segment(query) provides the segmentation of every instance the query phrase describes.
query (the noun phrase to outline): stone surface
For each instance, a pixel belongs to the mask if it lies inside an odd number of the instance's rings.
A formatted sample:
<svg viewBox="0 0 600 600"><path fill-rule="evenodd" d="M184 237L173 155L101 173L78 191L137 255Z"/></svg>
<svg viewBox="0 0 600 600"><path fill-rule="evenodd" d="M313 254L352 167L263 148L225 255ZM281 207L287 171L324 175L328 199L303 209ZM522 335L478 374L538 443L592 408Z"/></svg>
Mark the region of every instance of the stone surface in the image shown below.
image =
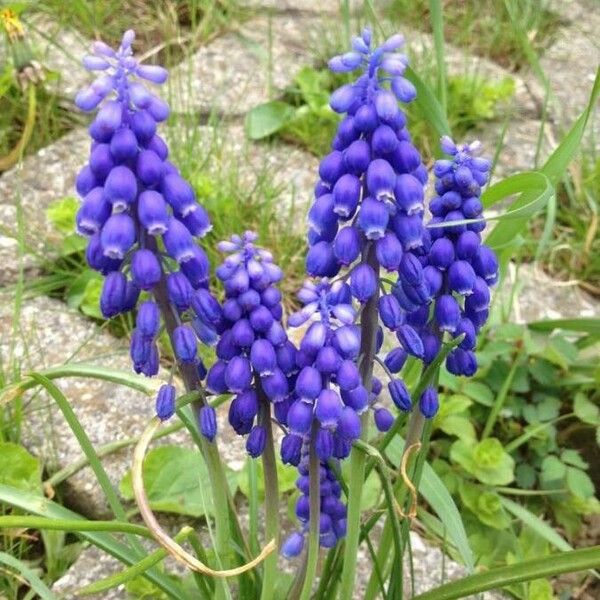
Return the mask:
<svg viewBox="0 0 600 600"><path fill-rule="evenodd" d="M600 304L573 283L557 281L551 278L538 267L532 264L522 264L517 268L511 264L506 278L499 293L501 302L508 302L511 288L516 282L518 291L517 299L513 308L513 315L516 322L524 323L537 320L565 318L598 318L600 314Z"/></svg>
<svg viewBox="0 0 600 600"><path fill-rule="evenodd" d="M0 306L0 352L4 365L13 365L23 374L69 363L84 362L126 370L130 367L126 344L104 332L81 315L67 308L62 302L41 297L25 301L21 309L16 336L12 336L12 300L4 293ZM153 399L126 387L94 379L71 377L57 380L57 384L71 404L84 429L94 445L98 446L139 434L153 413ZM25 396L25 418L22 429L23 443L35 454L43 458L49 472L53 472L73 462L83 455L77 441L58 408L47 394L31 392ZM103 494L89 466L80 471L65 483L65 504L86 515L96 518L108 518L110 514ZM112 482L116 485L127 470L131 448L104 457L103 463ZM149 382L149 386L160 385L157 379Z"/></svg>
<svg viewBox="0 0 600 600"><path fill-rule="evenodd" d="M23 374L69 363L85 363L128 371L130 367L127 340L118 340L92 323L80 314L67 308L62 302L41 297L25 301L21 309L16 336L12 334L13 299L6 293L0 296L0 356L2 364ZM84 429L95 447L139 435L154 412L153 392L149 396L126 387L97 379L70 377L54 381L70 402ZM27 393L25 401L25 418L22 429L23 443L35 454L43 458L47 470L51 473L74 462L83 455L77 441L56 405L45 393ZM88 466L66 481L65 488L65 504L92 518L110 518L111 514L93 473ZM223 405L218 412L221 448L224 461L239 469L242 465L240 458L245 458L243 440L226 425L227 406ZM117 485L129 467L132 451L130 447L103 457L103 464L113 484ZM158 443L191 444L187 433L183 430L161 439ZM143 380L151 392L167 379L168 373L161 377Z"/></svg>
<svg viewBox="0 0 600 600"><path fill-rule="evenodd" d="M77 595L77 590L107 577L123 569L123 565L116 559L93 546L83 551L69 569L52 587L52 591L65 600L74 600L81 597ZM129 597L123 584L117 587L99 594L90 595L86 597L95 600L125 600Z"/></svg>
<svg viewBox="0 0 600 600"><path fill-rule="evenodd" d="M47 15L35 14L28 21L27 25L31 33L34 48L40 61L45 67L58 75L58 79L48 84L56 87L57 92L65 98L68 104L72 106L73 98L77 91L90 80L89 74L83 67L81 63L81 57L89 51L89 42L81 34L74 30L64 28L61 24L51 19Z"/></svg>
<svg viewBox="0 0 600 600"><path fill-rule="evenodd" d="M339 0L328 1L318 0L241 0L240 5L248 8L257 9L272 10L277 12L296 11L301 11L319 13L341 14L341 8L342 2ZM363 7L365 1L361 0L349 0L350 11L355 11Z"/></svg>
<svg viewBox="0 0 600 600"><path fill-rule="evenodd" d="M0 176L0 263L4 266L0 273L0 286L15 282L19 268L18 259L18 248L19 230L17 224L18 207L22 209L25 253L23 265L27 270L40 263L42 258L47 258L56 253L56 245L60 241L60 237L46 217L46 209L52 201L75 193L74 182L76 174L86 160L90 143L85 129L78 129L71 132L53 144L24 159L21 163Z"/></svg>
<svg viewBox="0 0 600 600"><path fill-rule="evenodd" d="M566 131L587 105L597 69L600 64L600 44L597 33L600 28L600 12L598 3L593 0L572 0L563 2L554 2L552 8L570 20L561 27L553 44L540 59L540 63L550 82L550 114L559 132ZM600 123L600 113L597 109L592 119L596 137L589 134L586 141L590 145L595 142L596 148L600 148L597 133ZM588 133L592 128L591 123L588 127Z"/></svg>
<svg viewBox="0 0 600 600"><path fill-rule="evenodd" d="M326 18L307 15L285 15L259 16L202 48L172 71L170 81L172 110L182 113L211 113L235 115L244 114L254 106L277 96L278 92L290 83L298 70L310 61L317 43L321 43L328 30Z"/></svg>
<svg viewBox="0 0 600 600"><path fill-rule="evenodd" d="M542 122L531 119L515 119L509 121L505 126L505 122L494 122L487 124L478 131L474 131L470 137L478 139L482 142L485 154L493 155L499 143L502 143L494 173L494 179L507 176L518 172L536 168L535 159L538 138ZM540 153L537 164L542 164L556 144L554 138L547 125L542 138Z"/></svg>

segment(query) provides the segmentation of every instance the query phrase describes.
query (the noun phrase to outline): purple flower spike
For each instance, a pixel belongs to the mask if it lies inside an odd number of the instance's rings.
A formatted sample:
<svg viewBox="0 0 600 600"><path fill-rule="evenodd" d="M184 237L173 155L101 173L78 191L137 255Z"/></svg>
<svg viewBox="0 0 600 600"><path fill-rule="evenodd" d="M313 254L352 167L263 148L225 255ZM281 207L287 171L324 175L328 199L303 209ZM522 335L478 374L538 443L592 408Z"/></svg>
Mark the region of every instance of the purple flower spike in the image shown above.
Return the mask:
<svg viewBox="0 0 600 600"><path fill-rule="evenodd" d="M168 160L169 148L157 132L157 124L168 116L169 108L145 83L162 84L167 80L167 71L160 66L142 65L133 55L134 31L124 33L120 46L115 50L99 40L93 43L91 54L83 59L83 66L96 78L75 97L75 104L84 111L97 111L89 128L92 143L88 162L76 177L76 190L83 200L76 218L77 232L89 237L86 258L90 266L106 276L100 301L102 313L107 318L136 309L142 289L155 294L157 286L166 286L167 295L161 310L176 313L179 324L173 335L174 354L182 362L197 365L200 378L204 375L204 366L197 359L197 341L214 344L216 332L204 323L196 323L191 327L183 313L189 309L193 290L208 282L208 260L193 238L204 234L211 227L206 212L196 203L192 189ZM135 371L151 377L159 371L159 353L156 341L161 325L161 316L156 302L146 299L139 306L131 342L131 354ZM172 413L175 401L171 399L171 386L163 386L157 400L157 414L166 420ZM161 253L157 236L161 236L168 254L183 265L181 269ZM157 303L163 301L157 292Z"/></svg>

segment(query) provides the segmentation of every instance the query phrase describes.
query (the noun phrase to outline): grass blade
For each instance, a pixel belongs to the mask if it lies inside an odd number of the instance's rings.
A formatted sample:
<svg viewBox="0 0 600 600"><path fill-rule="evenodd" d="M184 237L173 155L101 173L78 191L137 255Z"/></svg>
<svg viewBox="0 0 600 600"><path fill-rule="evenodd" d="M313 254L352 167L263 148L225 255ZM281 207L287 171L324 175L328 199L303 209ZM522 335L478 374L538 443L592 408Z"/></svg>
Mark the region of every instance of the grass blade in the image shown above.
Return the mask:
<svg viewBox="0 0 600 600"><path fill-rule="evenodd" d="M81 363L79 364L68 364L39 371L37 373L50 381L65 377L75 377L99 379L126 386L151 396L157 392L159 386L159 382L129 372L88 364ZM0 405L9 402L14 397L40 384L30 377L28 377L4 389L0 397Z"/></svg>
<svg viewBox="0 0 600 600"><path fill-rule="evenodd" d="M409 66L406 70L405 75L414 85L417 92L417 96L414 102L419 108L423 115L427 115L427 119L429 123L434 129L439 137L452 134L443 107L437 99L434 92L428 84L417 75L413 69Z"/></svg>
<svg viewBox="0 0 600 600"><path fill-rule="evenodd" d="M590 318L571 318L569 319L552 319L540 321L535 321L528 323L528 328L536 331L545 332L550 332L556 329L561 329L576 332L580 332L590 334L600 334L600 319Z"/></svg>
<svg viewBox="0 0 600 600"><path fill-rule="evenodd" d="M30 513L50 519L79 520L86 522L84 518L76 513L37 494L20 490L11 486L0 484L0 501ZM88 531L79 531L78 535L119 560L125 564L130 565L136 564L140 560L139 555L135 553L127 546L118 541L110 534L106 532ZM188 597L180 586L176 584L173 580L154 570L149 570L142 575L175 600L182 600Z"/></svg>
<svg viewBox="0 0 600 600"><path fill-rule="evenodd" d="M10 515L6 516L0 516L0 528L17 528L67 531L76 533L86 531L125 533L133 534L153 540L152 535L148 529L139 525L125 522L115 521L95 521L79 519L52 519L44 517L31 516L27 515L23 516Z"/></svg>
<svg viewBox="0 0 600 600"><path fill-rule="evenodd" d="M553 546L559 550L564 551L570 551L574 548L565 540L549 525L533 513L521 505L507 498L501 496L501 502L505 508Z"/></svg>
<svg viewBox="0 0 600 600"><path fill-rule="evenodd" d="M26 580L32 590L43 600L57 600L57 598L38 576L26 565L21 561L10 555L0 551L0 563L18 571L22 577Z"/></svg>
<svg viewBox="0 0 600 600"><path fill-rule="evenodd" d="M442 109L445 115L447 112L447 77L445 60L444 43L443 14L442 4L440 0L430 0L429 5L436 57L437 75L437 94Z"/></svg>
<svg viewBox="0 0 600 600"><path fill-rule="evenodd" d="M96 478L102 489L106 497L110 507L118 520L127 521L125 511L111 482L95 451L94 447L67 399L62 392L54 383L44 376L38 373L31 373L30 376L35 382L43 387L57 404L87 458ZM139 546L139 550L143 553L143 550Z"/></svg>
<svg viewBox="0 0 600 600"><path fill-rule="evenodd" d="M586 108L575 122L571 129L540 170L541 174L547 177L552 187L556 186L560 180L579 147L590 116L600 95L600 69L598 69L588 104ZM493 248L499 248L508 244L524 231L527 225L529 213L521 218L499 222L490 233L485 242ZM514 202L511 208L517 209L536 203L537 190L532 190L524 193ZM504 265L509 259L511 252L502 253L501 261ZM494 186L483 196L484 205L486 205L486 195Z"/></svg>
<svg viewBox="0 0 600 600"><path fill-rule="evenodd" d="M124 584L142 575L149 569L165 559L168 554L163 548L159 548L135 564L122 571L81 588L77 591L77 595L87 595L96 594ZM191 530L189 527L185 527L174 537L175 541L180 542L188 536Z"/></svg>
<svg viewBox="0 0 600 600"><path fill-rule="evenodd" d="M419 487L419 491L443 523L448 539L456 548L468 570L473 572L474 566L474 558L460 513L452 497L444 484L429 464L425 462Z"/></svg>
<svg viewBox="0 0 600 600"><path fill-rule="evenodd" d="M454 600L486 591L500 588L517 583L556 576L565 573L581 571L600 566L600 545L594 547L571 551L513 564L472 575L457 581L449 583L414 597L414 600Z"/></svg>

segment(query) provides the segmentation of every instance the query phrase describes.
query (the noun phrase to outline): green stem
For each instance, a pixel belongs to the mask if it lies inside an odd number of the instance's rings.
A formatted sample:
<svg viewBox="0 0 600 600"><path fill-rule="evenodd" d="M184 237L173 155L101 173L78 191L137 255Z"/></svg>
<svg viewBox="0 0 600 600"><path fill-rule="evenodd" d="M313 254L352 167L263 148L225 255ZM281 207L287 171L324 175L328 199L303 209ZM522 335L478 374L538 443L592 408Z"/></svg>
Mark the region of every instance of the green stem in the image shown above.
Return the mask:
<svg viewBox="0 0 600 600"><path fill-rule="evenodd" d="M229 509L230 497L227 481L216 443L211 443L202 436L199 436L200 448L205 460L212 489L215 521L215 542L217 555L224 564L228 564L231 552L230 535L230 513ZM154 289L154 297L161 311L172 346L175 347L173 337L174 331L178 324L176 320L169 301L166 284L166 278L163 273L160 283ZM195 365L180 363L179 370L187 392L202 391L201 382ZM200 409L207 403L202 393L200 398L192 403L192 409L197 423ZM222 589L219 585L216 590Z"/></svg>
<svg viewBox="0 0 600 600"><path fill-rule="evenodd" d="M349 467L350 476L348 488L347 533L345 542L343 566L340 593L340 597L345 600L353 597L357 561L356 560L360 535L360 513L362 493L365 476L366 454L353 446L351 453ZM367 301L362 312L361 327L360 371L362 383L367 390L371 390L374 358L376 351L376 342L378 319L378 294L376 293ZM379 268L373 244L367 247L362 260L372 267L377 277L377 289L379 289ZM366 411L361 417L361 440L368 441L368 415Z"/></svg>
<svg viewBox="0 0 600 600"><path fill-rule="evenodd" d="M512 366L497 396L484 427L481 438L482 440L488 437L491 433L500 412L506 400L509 391L512 385L518 366L518 358L520 355L519 353L515 358Z"/></svg>
<svg viewBox="0 0 600 600"><path fill-rule="evenodd" d="M307 566L303 585L299 600L310 600L312 587L316 577L319 553L320 521L320 462L316 453L315 443L314 439L316 431L316 425L314 425L311 434L311 438L309 446L309 496L310 500L309 511L309 526L308 543Z"/></svg>
<svg viewBox="0 0 600 600"><path fill-rule="evenodd" d="M259 383L259 396L261 404L261 411L262 423L266 432L266 445L262 456L265 492L265 540L269 541L273 538L278 546L279 538L279 494L277 468L274 445L272 425L270 410L270 403L264 394ZM273 596L277 574L277 552L274 552L264 560L263 582L260 600L271 600Z"/></svg>
<svg viewBox="0 0 600 600"><path fill-rule="evenodd" d="M48 530L54 530L74 532L89 531L103 531L123 533L128 533L151 539L153 539L151 533L146 527L132 523L114 520L104 521L92 521L76 519L58 519L36 516L23 515L25 516L6 515L8 516L0 516L0 529L9 528L18 528Z"/></svg>

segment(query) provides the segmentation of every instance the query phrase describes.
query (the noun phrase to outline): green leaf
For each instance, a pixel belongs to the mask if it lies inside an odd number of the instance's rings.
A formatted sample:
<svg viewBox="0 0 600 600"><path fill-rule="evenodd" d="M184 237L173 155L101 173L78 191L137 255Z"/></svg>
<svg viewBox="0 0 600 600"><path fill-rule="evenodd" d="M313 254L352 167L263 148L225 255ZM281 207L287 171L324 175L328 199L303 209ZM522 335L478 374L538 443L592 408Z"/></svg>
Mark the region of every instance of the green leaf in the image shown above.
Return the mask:
<svg viewBox="0 0 600 600"><path fill-rule="evenodd" d="M493 393L488 386L484 383L476 381L471 381L463 386L462 393L463 393L483 406L491 407L494 402L494 397Z"/></svg>
<svg viewBox="0 0 600 600"><path fill-rule="evenodd" d="M300 90L302 98L305 102L312 110L316 111L324 107L328 106L329 100L329 91L325 85L324 78L328 75L326 72L320 71L308 66L304 66L298 73L294 79Z"/></svg>
<svg viewBox="0 0 600 600"><path fill-rule="evenodd" d="M527 600L554 600L555 596L554 595L552 586L549 580L545 579L539 579L533 581L529 584Z"/></svg>
<svg viewBox="0 0 600 600"><path fill-rule="evenodd" d="M90 310L90 303L98 300L95 296L95 291L93 294L88 292L88 285L90 281L96 279L102 282L102 276L98 273L90 269L86 269L77 276L69 286L66 292L66 299L68 306L74 309L79 309L85 299L87 315ZM98 308L98 304L96 304L95 314L101 314Z"/></svg>
<svg viewBox="0 0 600 600"><path fill-rule="evenodd" d="M566 467L559 458L553 455L550 455L545 457L542 463L540 478L544 487L560 487L562 481L566 474Z"/></svg>
<svg viewBox="0 0 600 600"><path fill-rule="evenodd" d="M146 456L143 469L145 487L151 508L156 511L201 517L207 513L211 516L214 512L209 475L201 454L196 450L170 445L166 445L151 450ZM122 496L131 501L134 497L131 481L131 474L129 471L121 481L119 487ZM232 495L237 488L237 474L228 468L227 477Z"/></svg>
<svg viewBox="0 0 600 600"><path fill-rule="evenodd" d="M293 491L296 487L295 484L297 477L297 471L282 464L278 456L276 462L278 481L278 487L281 494ZM237 484L241 493L248 498L250 497L250 488L248 462L243 468L237 472ZM262 461L254 459L254 464L257 476L257 486L259 499L264 500L264 471Z"/></svg>
<svg viewBox="0 0 600 600"><path fill-rule="evenodd" d="M9 442L0 443L0 484L8 485L18 489L41 493L41 465L39 459L33 456L24 448L17 444Z"/></svg>
<svg viewBox="0 0 600 600"><path fill-rule="evenodd" d="M10 555L0 551L0 564L3 564L12 569L16 570L24 580L25 580L32 590L36 592L37 596L43 600L57 600L57 598L38 576L23 562Z"/></svg>
<svg viewBox="0 0 600 600"><path fill-rule="evenodd" d="M295 111L293 107L286 103L278 100L275 100L256 106L249 111L246 116L245 125L246 134L250 140L259 140L267 137L279 131L293 116Z"/></svg>
<svg viewBox="0 0 600 600"><path fill-rule="evenodd" d="M504 529L510 527L510 519L503 509L500 496L494 492L482 490L480 486L474 485L465 481L460 485L459 490L460 496L465 506L474 513L479 520L484 524L495 529Z"/></svg>
<svg viewBox="0 0 600 600"><path fill-rule="evenodd" d="M573 467L567 467L566 472L566 480L568 489L576 496L583 499L590 498L594 496L595 489L594 484L588 474L583 470Z"/></svg>
<svg viewBox="0 0 600 600"><path fill-rule="evenodd" d="M461 515L455 503L443 482L430 465L425 461L421 479L419 483L418 490L442 522L447 533L447 538L456 548L462 560L471 572L474 567L474 560ZM386 454L395 465L399 466L404 446L404 440L399 436L395 436L386 449Z"/></svg>
<svg viewBox="0 0 600 600"><path fill-rule="evenodd" d="M80 204L76 198L70 196L60 199L52 201L46 210L46 214L49 220L59 232L66 235L72 233L74 229L75 216L79 208Z"/></svg>
<svg viewBox="0 0 600 600"><path fill-rule="evenodd" d="M510 455L506 453L500 441L495 438L487 438L477 443L458 440L450 447L450 458L483 483L490 485L506 485L514 480L514 461Z"/></svg>
<svg viewBox="0 0 600 600"><path fill-rule="evenodd" d="M414 597L413 600L454 600L490 590L497 589L516 583L551 577L564 573L581 571L593 568L600 564L600 545L594 547L560 553L551 556L526 561L492 569L446 584Z"/></svg>
<svg viewBox="0 0 600 600"><path fill-rule="evenodd" d="M537 476L536 470L530 465L526 463L521 463L516 465L515 476L518 487L524 489L530 489L534 486Z"/></svg>
<svg viewBox="0 0 600 600"><path fill-rule="evenodd" d="M547 541L553 546L559 550L566 551L572 550L572 547L558 534L556 530L533 513L523 506L503 496L500 499L504 507L538 535Z"/></svg>
<svg viewBox="0 0 600 600"><path fill-rule="evenodd" d="M100 276L90 277L86 284L79 304L80 310L87 316L101 320L105 320L100 309L100 298L103 284L103 280Z"/></svg>
<svg viewBox="0 0 600 600"><path fill-rule="evenodd" d="M575 396L573 409L576 416L585 423L593 425L600 425L600 408L593 403L581 392L577 392Z"/></svg>
<svg viewBox="0 0 600 600"><path fill-rule="evenodd" d="M565 463L583 470L588 470L589 466L581 457L578 451L571 449L566 449L561 452L561 460Z"/></svg>
<svg viewBox="0 0 600 600"><path fill-rule="evenodd" d="M456 437L463 440L474 440L476 436L474 426L468 417L456 415L449 415L437 423L436 426L448 435Z"/></svg>

